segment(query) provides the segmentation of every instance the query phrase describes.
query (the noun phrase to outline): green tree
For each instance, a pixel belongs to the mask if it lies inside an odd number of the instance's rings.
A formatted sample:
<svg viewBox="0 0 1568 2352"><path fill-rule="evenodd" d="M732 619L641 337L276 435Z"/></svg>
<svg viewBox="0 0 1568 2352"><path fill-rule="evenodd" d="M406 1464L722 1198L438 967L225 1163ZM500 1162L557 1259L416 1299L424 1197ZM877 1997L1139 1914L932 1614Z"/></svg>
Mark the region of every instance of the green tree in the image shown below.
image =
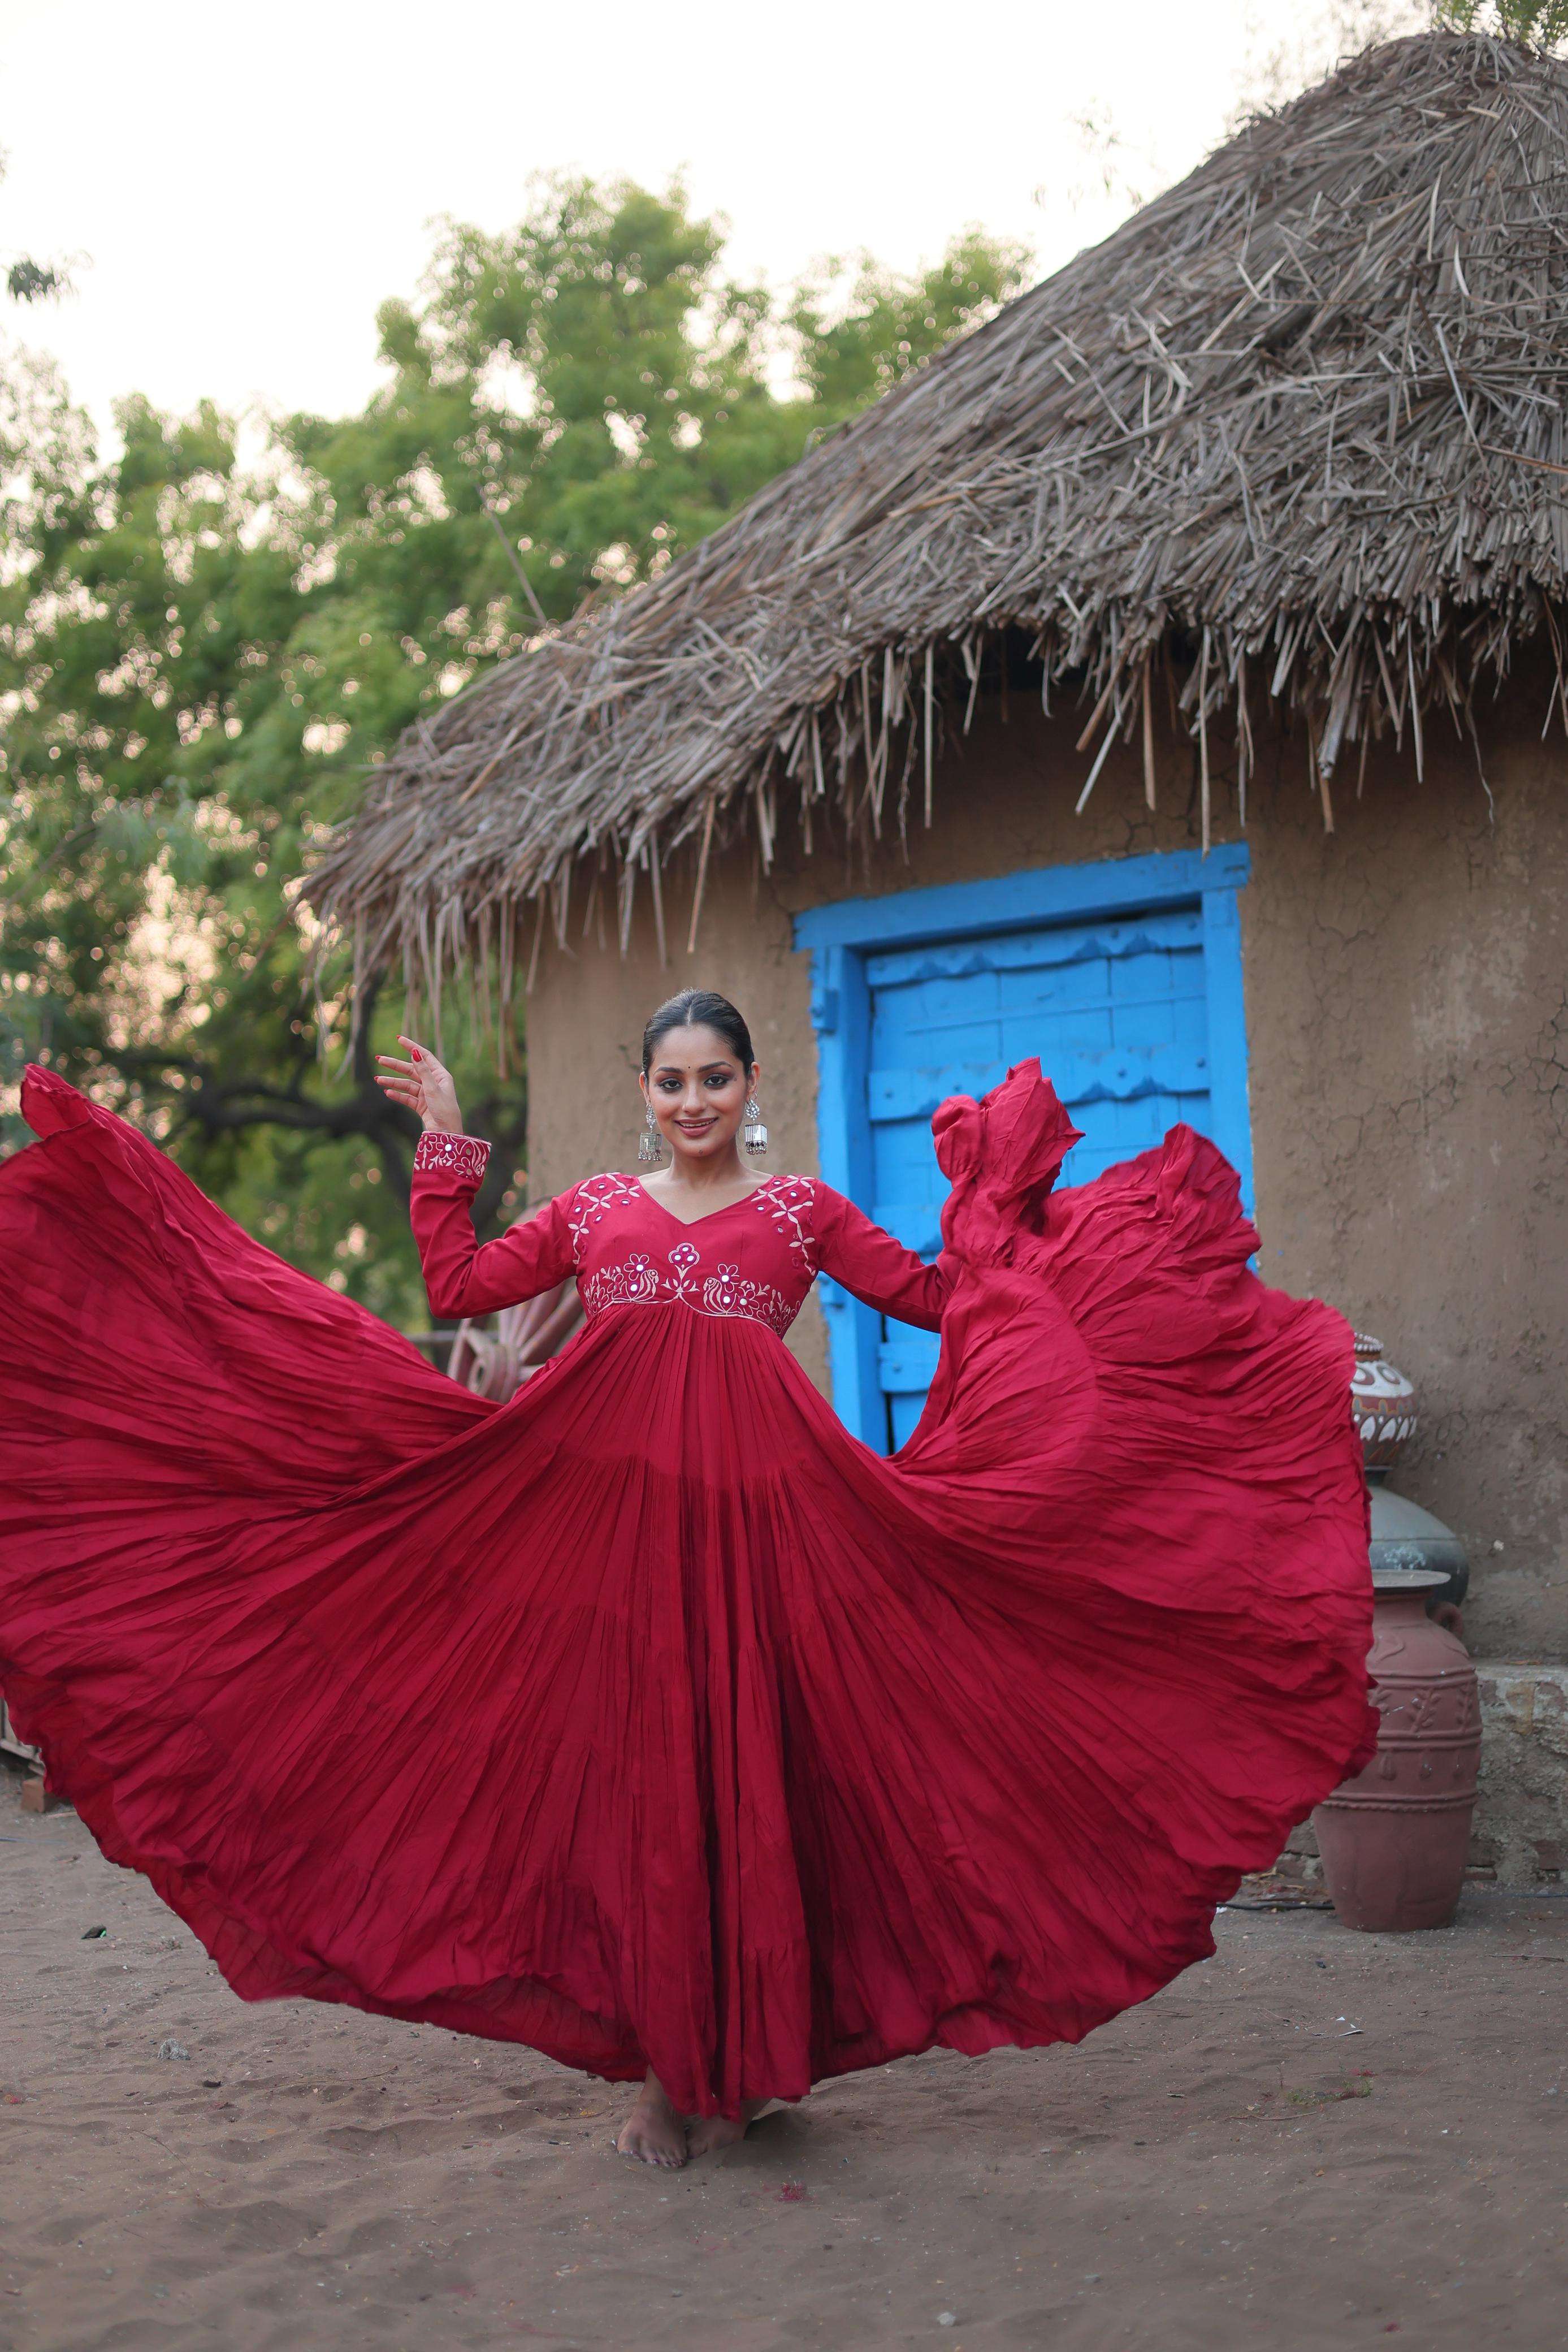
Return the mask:
<svg viewBox="0 0 1568 2352"><path fill-rule="evenodd" d="M1568 37L1568 0L1435 0L1434 15L1437 22L1453 30L1466 32L1481 31L1545 50L1554 47Z"/></svg>
<svg viewBox="0 0 1568 2352"><path fill-rule="evenodd" d="M235 424L208 406L174 420L131 398L117 409L118 450L104 455L47 369L9 372L25 394L0 407L5 562L0 568L0 850L7 877L0 953L0 1044L47 1058L162 1136L207 1190L272 1245L398 1320L419 1319L418 1286L403 1214L413 1132L372 1085L372 1051L396 1030L395 1006L377 1005L348 1062L342 1008L324 1007L325 1059L309 988L309 925L289 895L309 856L408 722L582 604L654 574L830 428L1014 290L1024 257L971 233L933 271L906 281L867 262L779 298L726 279L716 227L691 215L682 194L561 179L540 184L524 221L500 236L454 225L444 233L418 302L389 302L379 316L383 383L358 416L275 418L248 458ZM470 1123L497 1140L481 1222L513 1210L521 1181L524 1089L460 1013L446 1034Z"/></svg>

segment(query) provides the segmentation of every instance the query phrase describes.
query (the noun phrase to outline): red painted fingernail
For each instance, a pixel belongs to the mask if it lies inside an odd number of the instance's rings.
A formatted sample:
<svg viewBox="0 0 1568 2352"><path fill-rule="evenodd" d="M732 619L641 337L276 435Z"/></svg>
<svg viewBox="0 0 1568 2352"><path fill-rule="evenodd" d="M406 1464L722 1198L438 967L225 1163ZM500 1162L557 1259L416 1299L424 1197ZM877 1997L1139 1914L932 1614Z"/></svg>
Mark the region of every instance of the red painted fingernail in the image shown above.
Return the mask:
<svg viewBox="0 0 1568 2352"><path fill-rule="evenodd" d="M416 1046L411 1048L412 1057L416 1063L421 1057L420 1049Z"/></svg>

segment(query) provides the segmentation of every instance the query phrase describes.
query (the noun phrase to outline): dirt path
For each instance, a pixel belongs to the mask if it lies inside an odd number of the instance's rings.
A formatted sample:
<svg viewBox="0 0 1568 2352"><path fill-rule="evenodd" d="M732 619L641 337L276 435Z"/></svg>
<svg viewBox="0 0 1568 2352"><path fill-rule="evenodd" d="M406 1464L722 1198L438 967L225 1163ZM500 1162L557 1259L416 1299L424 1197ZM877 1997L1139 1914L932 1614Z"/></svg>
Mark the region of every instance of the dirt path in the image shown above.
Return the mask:
<svg viewBox="0 0 1568 2352"><path fill-rule="evenodd" d="M946 2352L1228 2352L1384 2345L1556 2350L1568 2337L1567 1901L1475 1897L1452 1930L1400 1939L1354 1937L1322 1914L1224 1914L1218 1958L1073 2051L927 2057L843 2082L761 2122L743 2147L672 2179L632 2168L607 2144L627 2096L515 2050L306 2004L246 2008L141 1882L104 1864L73 1814L26 1817L0 1783L0 2352L436 2351L488 2347L945 2347Z"/></svg>

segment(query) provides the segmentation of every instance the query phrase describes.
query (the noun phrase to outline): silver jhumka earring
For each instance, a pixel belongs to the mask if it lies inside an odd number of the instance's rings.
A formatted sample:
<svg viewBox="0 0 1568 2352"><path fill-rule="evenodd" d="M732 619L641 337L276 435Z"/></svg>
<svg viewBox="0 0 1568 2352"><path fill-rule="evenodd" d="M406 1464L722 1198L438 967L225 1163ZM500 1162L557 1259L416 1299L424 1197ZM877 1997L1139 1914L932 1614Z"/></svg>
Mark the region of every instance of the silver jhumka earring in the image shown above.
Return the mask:
<svg viewBox="0 0 1568 2352"><path fill-rule="evenodd" d="M651 1104L647 1108L644 1126L638 1138L637 1159L643 1164L655 1163L661 1160L662 1139Z"/></svg>
<svg viewBox="0 0 1568 2352"><path fill-rule="evenodd" d="M766 1125L762 1123L760 1108L754 1095L748 1095L744 1107L743 1141L746 1151L754 1158L761 1158L768 1150L768 1133Z"/></svg>

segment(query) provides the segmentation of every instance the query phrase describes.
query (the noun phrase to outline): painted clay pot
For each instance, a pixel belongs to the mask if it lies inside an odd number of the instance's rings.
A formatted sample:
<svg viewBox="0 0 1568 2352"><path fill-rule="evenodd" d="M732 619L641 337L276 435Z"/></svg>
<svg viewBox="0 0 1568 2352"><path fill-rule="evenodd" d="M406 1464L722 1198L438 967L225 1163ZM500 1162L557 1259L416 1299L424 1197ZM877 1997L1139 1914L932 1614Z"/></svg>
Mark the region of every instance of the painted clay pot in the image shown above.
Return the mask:
<svg viewBox="0 0 1568 2352"><path fill-rule="evenodd" d="M1446 1926L1455 1914L1464 1881L1480 1748L1478 1678L1453 1624L1427 1617L1427 1601L1447 1582L1439 1572L1385 1570L1375 1578L1374 1638L1368 1662L1375 1685L1371 1697L1382 1718L1377 1751L1371 1764L1317 1808L1312 1817L1329 1893L1341 1921L1356 1929L1396 1932Z"/></svg>
<svg viewBox="0 0 1568 2352"><path fill-rule="evenodd" d="M1354 1337L1355 1360L1352 1381L1352 1411L1362 1442L1364 1464L1368 1469L1392 1465L1417 1428L1416 1391L1410 1380L1386 1359L1380 1339L1358 1331Z"/></svg>

